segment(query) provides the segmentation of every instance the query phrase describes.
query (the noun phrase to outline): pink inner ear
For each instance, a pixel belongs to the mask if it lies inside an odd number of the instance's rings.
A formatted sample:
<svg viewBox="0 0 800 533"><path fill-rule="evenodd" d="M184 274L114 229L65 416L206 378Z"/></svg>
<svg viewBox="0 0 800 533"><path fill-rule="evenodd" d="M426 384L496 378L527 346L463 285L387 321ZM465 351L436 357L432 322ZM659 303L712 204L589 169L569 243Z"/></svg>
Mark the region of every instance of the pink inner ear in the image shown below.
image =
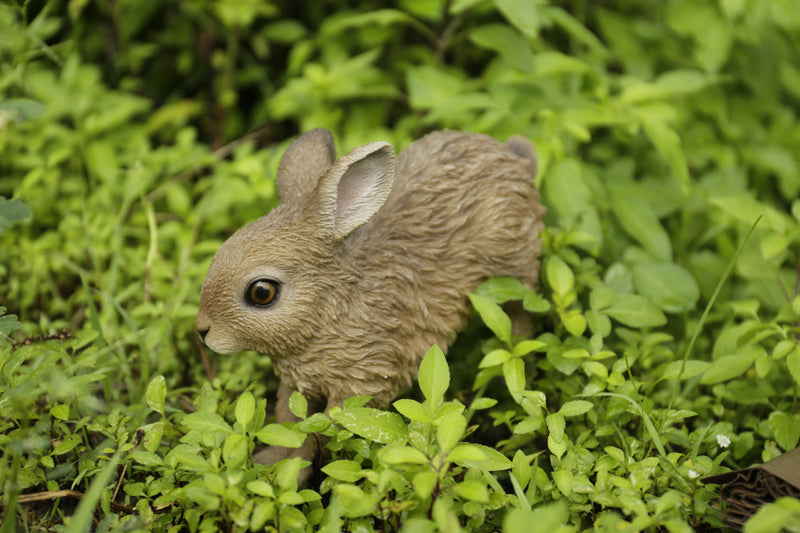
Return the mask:
<svg viewBox="0 0 800 533"><path fill-rule="evenodd" d="M386 158L380 156L376 153L352 164L344 174L338 183L335 217L337 223L344 218L353 218L362 223L369 219L385 200L380 193L380 186L386 178Z"/></svg>

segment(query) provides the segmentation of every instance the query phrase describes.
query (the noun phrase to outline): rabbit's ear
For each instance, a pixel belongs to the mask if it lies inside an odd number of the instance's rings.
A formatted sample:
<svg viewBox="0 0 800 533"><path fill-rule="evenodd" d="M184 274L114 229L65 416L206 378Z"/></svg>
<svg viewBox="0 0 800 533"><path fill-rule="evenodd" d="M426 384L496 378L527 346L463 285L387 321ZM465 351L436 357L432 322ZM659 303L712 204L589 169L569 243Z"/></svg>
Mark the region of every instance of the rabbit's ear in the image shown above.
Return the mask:
<svg viewBox="0 0 800 533"><path fill-rule="evenodd" d="M394 152L390 144L383 142L375 142L354 149L346 155L340 158L320 180L316 198L318 214L322 216L325 224L332 227L334 239L341 239L366 222L382 207L391 191L394 178Z"/></svg>
<svg viewBox="0 0 800 533"><path fill-rule="evenodd" d="M280 203L296 209L302 208L306 204L307 199L318 183L320 177L333 163L336 157L334 141L329 131L321 128L317 128L309 131L293 141L287 149L281 159L278 167L276 185L278 195Z"/></svg>

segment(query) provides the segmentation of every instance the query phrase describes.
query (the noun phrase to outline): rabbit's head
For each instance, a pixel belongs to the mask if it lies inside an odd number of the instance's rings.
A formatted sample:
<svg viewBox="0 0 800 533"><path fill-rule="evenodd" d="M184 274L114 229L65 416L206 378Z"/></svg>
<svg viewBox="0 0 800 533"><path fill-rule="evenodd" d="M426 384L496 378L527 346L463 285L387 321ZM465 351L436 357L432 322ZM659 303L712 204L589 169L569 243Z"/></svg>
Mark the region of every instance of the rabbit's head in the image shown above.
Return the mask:
<svg viewBox="0 0 800 533"><path fill-rule="evenodd" d="M373 143L359 147L336 161L332 136L326 131L317 128L294 140L281 159L276 183L280 205L267 215L240 229L221 246L213 259L202 287L196 327L207 345L219 353L230 354L250 349L275 357L289 356L302 351L304 346L336 319L337 311L350 296L347 290L357 273L345 270L346 254L342 242L350 233L370 219L382 206L390 193L394 176L394 152L388 143Z"/></svg>

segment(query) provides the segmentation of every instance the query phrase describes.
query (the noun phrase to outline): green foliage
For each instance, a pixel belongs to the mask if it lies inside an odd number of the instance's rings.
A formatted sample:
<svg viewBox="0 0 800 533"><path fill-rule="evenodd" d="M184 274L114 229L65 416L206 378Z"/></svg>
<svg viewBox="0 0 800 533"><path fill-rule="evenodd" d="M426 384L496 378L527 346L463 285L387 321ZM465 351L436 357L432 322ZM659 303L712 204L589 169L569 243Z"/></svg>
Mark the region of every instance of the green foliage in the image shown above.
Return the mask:
<svg viewBox="0 0 800 533"><path fill-rule="evenodd" d="M716 495L699 478L767 460L798 445L797 387L800 380L798 265L800 242L800 134L798 129L800 12L792 2L716 1L613 2L480 0L375 2L294 4L282 1L94 1L60 3L24 2L0 4L0 467L4 528L121 530L527 531L532 523L548 531L716 530L722 526ZM312 127L330 127L343 149L382 138L401 148L431 128L483 131L502 139L521 133L536 142L541 196L548 207L539 291L508 278L490 279L469 296L478 317L445 357L433 346L419 369L419 392L401 397L384 413L357 396L325 415L296 393L289 403L299 423L272 424L265 399L274 397L276 385L268 360L251 353L217 358L200 347L192 327L200 286L211 257L226 235L276 205L273 175L289 136ZM311 432L326 436L331 457L308 488L298 487L299 458L268 466L253 464L253 452L265 444L299 448ZM797 500L783 499L765 508L746 525L746 531L797 530ZM518 305L535 318L529 336L518 335ZM80 504L57 490L81 493Z"/></svg>
<svg viewBox="0 0 800 533"><path fill-rule="evenodd" d="M747 523L744 529L745 533L775 533L783 531L789 531L791 532L800 531L800 502L795 498L784 497L779 499L773 503L768 504L758 511L754 517Z"/></svg>

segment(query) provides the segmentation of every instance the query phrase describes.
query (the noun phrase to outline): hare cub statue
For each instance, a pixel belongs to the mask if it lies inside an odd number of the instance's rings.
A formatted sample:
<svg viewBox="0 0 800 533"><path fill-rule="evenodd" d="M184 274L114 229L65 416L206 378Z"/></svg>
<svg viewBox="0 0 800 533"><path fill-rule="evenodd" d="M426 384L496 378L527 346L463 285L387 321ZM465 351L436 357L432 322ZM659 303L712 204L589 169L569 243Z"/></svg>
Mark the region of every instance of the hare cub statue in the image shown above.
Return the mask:
<svg viewBox="0 0 800 533"><path fill-rule="evenodd" d="M281 204L265 216L239 229L217 251L202 287L196 327L205 344L222 355L251 349L269 356L280 379L276 410L278 423L294 420L287 403L294 389L308 397L311 410L326 411L354 395L370 395L372 407L386 408L402 387L409 387L424 354L434 343L446 350L470 312L467 296L484 280L493 276L514 276L531 288L537 286L542 219L545 212L534 184L536 161L532 144L522 137L512 137L506 145L486 135L449 131L434 132L412 143L396 158L390 144L378 141L356 148L337 160L332 136L324 129L314 129L294 140L279 163L276 187ZM294 455L312 461L322 443L317 435L297 450L270 447L256 455L257 462L270 463Z"/></svg>

